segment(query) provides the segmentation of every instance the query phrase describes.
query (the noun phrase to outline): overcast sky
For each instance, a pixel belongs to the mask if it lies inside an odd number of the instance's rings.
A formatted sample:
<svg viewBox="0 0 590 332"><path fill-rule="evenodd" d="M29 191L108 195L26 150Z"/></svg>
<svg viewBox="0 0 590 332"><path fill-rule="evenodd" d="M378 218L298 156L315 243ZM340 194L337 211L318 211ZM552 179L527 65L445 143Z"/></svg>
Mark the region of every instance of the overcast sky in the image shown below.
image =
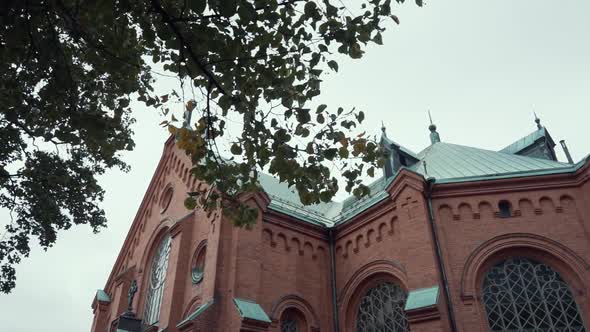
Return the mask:
<svg viewBox="0 0 590 332"><path fill-rule="evenodd" d="M533 111L537 113L555 140L566 139L575 162L590 153L588 130L590 126L590 0L550 1L546 0L490 1L457 0L427 1L425 7L418 8L409 0L405 5L393 7L402 24L384 33L384 46L371 47L363 59L340 61L340 72L326 78L319 101L333 106L356 107L366 112L365 130L378 134L383 119L389 137L417 152L429 145L427 109L430 109L443 141L495 150L499 149L534 130ZM80 226L60 234L56 245L46 252L34 247L29 258L17 267L17 288L9 295L0 295L1 330L14 332L38 330L68 332L89 331L92 319L91 303L97 288L103 288L159 159L167 133L157 125L161 120L154 111L138 105L135 111L137 122L134 128L137 147L123 158L133 167L129 173L113 171L99 179L107 194L103 204L110 226L95 236L88 227ZM565 160L562 153L558 148L558 158ZM164 86L172 83L161 81Z"/></svg>

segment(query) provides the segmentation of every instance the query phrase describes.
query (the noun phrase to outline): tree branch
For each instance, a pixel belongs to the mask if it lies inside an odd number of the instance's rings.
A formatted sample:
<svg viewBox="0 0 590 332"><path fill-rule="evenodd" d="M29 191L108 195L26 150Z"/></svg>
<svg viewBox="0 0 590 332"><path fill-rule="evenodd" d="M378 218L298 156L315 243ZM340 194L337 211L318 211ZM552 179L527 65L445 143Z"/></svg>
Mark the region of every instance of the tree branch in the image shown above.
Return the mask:
<svg viewBox="0 0 590 332"><path fill-rule="evenodd" d="M159 0L152 0L151 2L154 10L159 13L162 19L170 28L173 32L179 39L186 49L191 59L210 81L222 94L232 96L221 85L220 83L213 74L206 67L200 60L192 48L186 41L183 35L175 23L167 12L163 8Z"/></svg>

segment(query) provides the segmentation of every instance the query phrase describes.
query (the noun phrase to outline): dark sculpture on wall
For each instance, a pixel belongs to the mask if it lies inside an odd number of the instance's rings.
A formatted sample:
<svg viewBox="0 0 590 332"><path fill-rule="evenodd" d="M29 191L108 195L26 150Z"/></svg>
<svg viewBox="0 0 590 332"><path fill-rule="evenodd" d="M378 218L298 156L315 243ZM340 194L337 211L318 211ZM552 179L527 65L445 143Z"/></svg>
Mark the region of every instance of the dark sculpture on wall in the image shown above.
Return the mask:
<svg viewBox="0 0 590 332"><path fill-rule="evenodd" d="M128 312L132 312L133 310L132 305L133 307L133 301L134 297L137 292L137 284L136 280L133 280L131 283L128 293Z"/></svg>

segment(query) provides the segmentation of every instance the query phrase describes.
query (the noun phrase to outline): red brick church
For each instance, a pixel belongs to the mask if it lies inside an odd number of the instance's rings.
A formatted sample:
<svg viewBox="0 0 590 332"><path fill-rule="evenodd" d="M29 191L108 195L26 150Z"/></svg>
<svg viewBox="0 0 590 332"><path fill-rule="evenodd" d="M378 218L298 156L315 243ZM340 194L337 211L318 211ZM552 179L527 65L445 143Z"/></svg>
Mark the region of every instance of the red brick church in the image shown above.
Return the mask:
<svg viewBox="0 0 590 332"><path fill-rule="evenodd" d="M260 210L257 223L251 230L234 228L219 212L187 211L183 203L187 191L207 190L190 175L190 160L176 148L172 137L166 143L159 164L104 288L97 291L92 306L94 313L92 332L136 331L300 331L587 331L590 327L590 157L574 164L562 140L568 163L557 161L554 140L537 118L537 129L498 152L442 142L434 124L430 126L431 145L417 154L390 139L383 128L381 143L388 154L382 177L371 184L371 197L302 207L295 192L268 175L259 179L265 191L242 199Z"/></svg>

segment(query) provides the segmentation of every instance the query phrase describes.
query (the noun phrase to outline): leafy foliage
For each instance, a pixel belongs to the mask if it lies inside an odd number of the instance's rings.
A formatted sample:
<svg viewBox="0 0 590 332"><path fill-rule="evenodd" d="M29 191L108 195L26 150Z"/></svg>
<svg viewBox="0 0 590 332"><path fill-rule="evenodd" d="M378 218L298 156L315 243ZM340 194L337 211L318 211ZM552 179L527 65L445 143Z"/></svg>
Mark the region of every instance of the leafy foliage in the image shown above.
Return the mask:
<svg viewBox="0 0 590 332"><path fill-rule="evenodd" d="M367 43L382 44L382 33L387 22L400 22L391 14L391 0L361 0L351 2L360 13L356 15L339 0L146 0L142 1L26 0L5 0L0 3L0 182L0 207L10 211L11 219L0 241L0 291L9 292L15 285L15 265L30 252L30 237L35 236L45 250L56 241L58 231L76 224L88 224L96 231L105 226L104 212L98 206L104 194L95 177L111 167L128 168L118 154L133 147L130 126L133 122L130 107L131 95L149 106L161 109L170 118L163 122L177 138L177 143L194 161L193 175L215 187L206 194L190 192L184 204L188 207L221 208L238 226L249 226L256 220L256 211L241 203L241 194L258 191L257 172L264 170L297 189L303 204L329 201L340 188L332 169L337 168L346 180L346 190L360 197L369 192L359 179L366 174L372 176L380 155L374 138L350 134L365 118L364 112L321 105L312 109L309 105L320 92L321 78L325 70L338 71L337 59L341 54L356 59L363 57ZM189 82L194 96L187 101L174 92L163 95L153 92L154 71L147 61L179 77L180 82ZM182 101L187 116L181 126L167 107L175 101ZM225 135L229 135L231 159L223 158L217 143ZM241 134L227 132L230 117L241 121Z"/></svg>

